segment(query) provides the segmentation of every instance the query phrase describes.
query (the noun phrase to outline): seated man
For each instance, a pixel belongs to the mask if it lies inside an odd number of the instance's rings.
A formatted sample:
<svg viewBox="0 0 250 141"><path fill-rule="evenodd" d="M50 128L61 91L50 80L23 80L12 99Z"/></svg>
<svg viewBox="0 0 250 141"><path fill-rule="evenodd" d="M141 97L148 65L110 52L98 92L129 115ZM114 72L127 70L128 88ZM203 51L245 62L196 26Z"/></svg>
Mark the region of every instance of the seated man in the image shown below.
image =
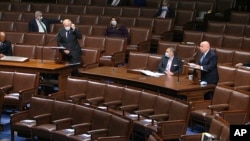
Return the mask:
<svg viewBox="0 0 250 141"><path fill-rule="evenodd" d="M169 48L167 48L165 54L161 59L160 63L158 67L158 72L163 73L165 73L169 75L173 75L175 74L182 73L182 61L179 57L175 55L175 49L171 47Z"/></svg>
<svg viewBox="0 0 250 141"><path fill-rule="evenodd" d="M12 50L12 46L10 41L8 40L6 40L6 34L4 32L0 32L0 58L4 56L12 56L13 55Z"/></svg>
<svg viewBox="0 0 250 141"><path fill-rule="evenodd" d="M170 0L163 0L162 3L161 7L159 8L157 14L156 12L155 17L160 18L171 18L175 17L175 12L174 8L170 7L169 3L168 1Z"/></svg>

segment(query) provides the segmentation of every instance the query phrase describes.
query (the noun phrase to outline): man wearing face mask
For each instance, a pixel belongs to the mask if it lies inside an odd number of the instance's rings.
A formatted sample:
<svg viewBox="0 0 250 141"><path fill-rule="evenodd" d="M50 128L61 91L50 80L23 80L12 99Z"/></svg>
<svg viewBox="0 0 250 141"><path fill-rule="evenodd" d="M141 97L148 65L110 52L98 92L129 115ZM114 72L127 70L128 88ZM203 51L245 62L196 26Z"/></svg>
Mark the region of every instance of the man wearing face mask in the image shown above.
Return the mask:
<svg viewBox="0 0 250 141"><path fill-rule="evenodd" d="M155 15L155 17L162 18L171 18L175 17L175 12L174 8L170 7L169 2L169 0L162 0L162 5L158 10L158 11Z"/></svg>
<svg viewBox="0 0 250 141"><path fill-rule="evenodd" d="M50 32L50 24L57 23L63 22L61 21L63 20L53 19L49 19L43 18L43 15L41 11L36 11L35 14L35 18L30 21L29 24L29 32L33 32L48 33Z"/></svg>
<svg viewBox="0 0 250 141"><path fill-rule="evenodd" d="M63 24L64 28L61 28L58 33L57 36L57 42L58 46L63 47L66 49L60 50L62 56L62 60L67 62L70 64L80 64L81 62L81 54L82 56L81 48L78 42L78 39L82 39L82 34L78 28L76 28L74 24L69 19L65 19L63 22ZM78 74L78 70L76 69L77 70L73 70L72 75L77 76Z"/></svg>
<svg viewBox="0 0 250 141"><path fill-rule="evenodd" d="M129 43L130 39L127 28L125 26L119 25L118 20L114 17L112 17L110 23L110 24L107 28L105 34L105 36L112 37L122 37L127 38L127 40Z"/></svg>
<svg viewBox="0 0 250 141"><path fill-rule="evenodd" d="M12 56L13 55L12 50L12 46L10 41L6 40L6 36L4 32L0 32L0 58L4 56Z"/></svg>
<svg viewBox="0 0 250 141"><path fill-rule="evenodd" d="M158 66L158 72L167 74L168 75L173 75L175 74L182 73L182 61L179 57L175 55L175 49L171 47L169 48L167 48L165 54L161 59L160 64Z"/></svg>

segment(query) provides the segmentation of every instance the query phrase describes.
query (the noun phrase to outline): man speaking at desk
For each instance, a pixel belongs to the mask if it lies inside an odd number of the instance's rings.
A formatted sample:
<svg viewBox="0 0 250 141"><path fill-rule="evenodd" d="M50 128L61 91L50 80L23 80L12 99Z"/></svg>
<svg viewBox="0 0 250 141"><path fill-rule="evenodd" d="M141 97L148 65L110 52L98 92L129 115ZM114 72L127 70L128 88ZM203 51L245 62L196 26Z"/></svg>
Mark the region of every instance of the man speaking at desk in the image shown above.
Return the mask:
<svg viewBox="0 0 250 141"><path fill-rule="evenodd" d="M58 46L63 47L65 47L65 49L60 50L60 51L62 55L62 60L65 61L69 62L69 64L80 64L81 60L81 54L82 56L81 48L78 42L78 39L82 39L82 35L79 29L75 27L75 25L69 19L65 19L63 22L63 24L64 28L60 29L58 34L57 37L57 42Z"/></svg>
<svg viewBox="0 0 250 141"><path fill-rule="evenodd" d="M169 48L167 48L165 54L161 59L160 64L158 66L158 72L163 73L165 73L169 75L179 74L182 73L182 61L179 57L175 55L175 49L171 47Z"/></svg>

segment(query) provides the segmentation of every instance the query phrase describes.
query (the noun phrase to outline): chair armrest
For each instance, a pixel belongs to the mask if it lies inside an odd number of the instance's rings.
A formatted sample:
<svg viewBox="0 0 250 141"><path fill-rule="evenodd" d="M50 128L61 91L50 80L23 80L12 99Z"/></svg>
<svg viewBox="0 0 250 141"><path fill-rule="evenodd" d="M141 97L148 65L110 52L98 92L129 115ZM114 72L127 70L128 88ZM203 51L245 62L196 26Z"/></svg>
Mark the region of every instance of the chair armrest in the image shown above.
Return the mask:
<svg viewBox="0 0 250 141"><path fill-rule="evenodd" d="M10 122L11 124L17 122L28 118L29 114L29 110L25 110L27 111L22 111L17 113L11 114L10 118Z"/></svg>
<svg viewBox="0 0 250 141"><path fill-rule="evenodd" d="M91 123L83 123L79 124L76 124L71 126L75 131L75 135L77 135L85 133L90 130L91 126Z"/></svg>
<svg viewBox="0 0 250 141"><path fill-rule="evenodd" d="M167 114L158 114L154 115L151 115L147 117L151 119L154 120L161 120L168 119L169 115Z"/></svg>
<svg viewBox="0 0 250 141"><path fill-rule="evenodd" d="M228 111L222 111L218 113L220 116L231 124L245 124L247 122L248 118L248 111L244 110L232 110Z"/></svg>
<svg viewBox="0 0 250 141"><path fill-rule="evenodd" d="M192 135L181 135L181 141L201 141L202 134L194 134Z"/></svg>
<svg viewBox="0 0 250 141"><path fill-rule="evenodd" d="M0 86L0 91L7 92L14 87L12 86L14 85L6 85L1 87Z"/></svg>
<svg viewBox="0 0 250 141"><path fill-rule="evenodd" d="M133 111L137 109L138 107L138 105L136 104L134 104L132 105L120 106L120 109L123 111Z"/></svg>
<svg viewBox="0 0 250 141"><path fill-rule="evenodd" d="M193 110L207 109L208 106L212 104L212 100L202 100L198 101L193 101L189 103L192 108L192 110Z"/></svg>
<svg viewBox="0 0 250 141"><path fill-rule="evenodd" d="M119 64L124 64L125 60L125 52L123 51L119 52L117 52L112 55L111 59L115 67L116 66Z"/></svg>
<svg viewBox="0 0 250 141"><path fill-rule="evenodd" d="M64 100L66 99L66 91L58 91L58 92L50 94L48 96L55 99Z"/></svg>
<svg viewBox="0 0 250 141"><path fill-rule="evenodd" d="M250 86L248 85L244 85L246 86L239 86L235 87L235 90L243 93L250 94Z"/></svg>
<svg viewBox="0 0 250 141"><path fill-rule="evenodd" d="M127 141L127 138L124 136L109 136L107 137L98 137L98 141L119 141L117 140L122 141Z"/></svg>
<svg viewBox="0 0 250 141"><path fill-rule="evenodd" d="M91 130L87 131L88 134L94 135L101 134L105 134L105 136L108 132L108 129L107 129L103 128L105 129L101 129Z"/></svg>
<svg viewBox="0 0 250 141"><path fill-rule="evenodd" d="M69 99L72 100L73 103L78 103L78 104L85 100L86 94L84 93L79 93L81 94L77 94L69 96Z"/></svg>
<svg viewBox="0 0 250 141"><path fill-rule="evenodd" d="M47 113L45 114L39 115L32 117L36 120L37 124L38 125L49 123L52 115L51 113Z"/></svg>
<svg viewBox="0 0 250 141"><path fill-rule="evenodd" d="M91 104L97 103L103 101L104 101L104 97L97 97L93 98L90 98L86 100Z"/></svg>
<svg viewBox="0 0 250 141"><path fill-rule="evenodd" d="M56 123L56 130L64 129L69 128L72 122L72 118L63 118L65 119L60 119L52 121L55 125Z"/></svg>
<svg viewBox="0 0 250 141"><path fill-rule="evenodd" d="M23 101L24 102L30 102L32 97L33 96L37 94L37 88L30 88L28 89L24 89L19 91L19 100Z"/></svg>
<svg viewBox="0 0 250 141"><path fill-rule="evenodd" d="M218 83L218 85L229 89L234 89L234 85L235 86L233 81L228 81L230 82L222 82Z"/></svg>
<svg viewBox="0 0 250 141"><path fill-rule="evenodd" d="M121 105L122 102L119 100L115 101L112 101L103 103L104 105L108 107L113 106L117 106Z"/></svg>
<svg viewBox="0 0 250 141"><path fill-rule="evenodd" d="M144 110L140 110L134 111L134 112L139 115L149 115L151 114L156 110L152 109L142 109Z"/></svg>
<svg viewBox="0 0 250 141"><path fill-rule="evenodd" d="M137 46L138 46L137 49L139 52L149 52L150 50L150 41L144 41L140 42Z"/></svg>
<svg viewBox="0 0 250 141"><path fill-rule="evenodd" d="M209 109L217 111L223 111L229 108L229 105L227 104L217 104L215 105L209 105L208 108Z"/></svg>

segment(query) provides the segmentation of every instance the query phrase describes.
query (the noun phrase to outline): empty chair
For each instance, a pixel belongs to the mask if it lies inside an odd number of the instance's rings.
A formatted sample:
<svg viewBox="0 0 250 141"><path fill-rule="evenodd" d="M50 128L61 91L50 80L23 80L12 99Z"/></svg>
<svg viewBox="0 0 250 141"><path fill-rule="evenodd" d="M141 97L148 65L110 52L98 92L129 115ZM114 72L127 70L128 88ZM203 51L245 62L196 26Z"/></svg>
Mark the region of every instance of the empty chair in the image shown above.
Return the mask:
<svg viewBox="0 0 250 141"><path fill-rule="evenodd" d="M101 25L108 26L110 24L111 16L99 16L98 19L98 23L96 24Z"/></svg>
<svg viewBox="0 0 250 141"><path fill-rule="evenodd" d="M49 4L45 3L31 3L31 8L30 12L41 11L44 13L50 12L49 11Z"/></svg>
<svg viewBox="0 0 250 141"><path fill-rule="evenodd" d="M250 36L250 25L245 25L244 36L249 38Z"/></svg>
<svg viewBox="0 0 250 141"><path fill-rule="evenodd" d="M0 7L1 11L11 11L11 3L9 2L1 2L1 3Z"/></svg>
<svg viewBox="0 0 250 141"><path fill-rule="evenodd" d="M56 19L60 20L60 14L56 13L43 13L43 16L47 18L48 19Z"/></svg>
<svg viewBox="0 0 250 141"><path fill-rule="evenodd" d="M36 45L29 45L19 44L15 44L13 48L13 55L16 56L27 57L31 59L34 59L35 57L35 53Z"/></svg>
<svg viewBox="0 0 250 141"><path fill-rule="evenodd" d="M23 13L19 12L5 11L1 13L1 20L4 21L21 21L22 19L22 14Z"/></svg>
<svg viewBox="0 0 250 141"><path fill-rule="evenodd" d="M154 24L154 19L153 18L149 18L137 17L135 22L135 26L138 27L142 27L153 28Z"/></svg>
<svg viewBox="0 0 250 141"><path fill-rule="evenodd" d="M203 32L191 31L185 30L183 36L183 42L187 43L185 44L191 43L195 43L193 44L199 45L201 43L203 35Z"/></svg>
<svg viewBox="0 0 250 141"><path fill-rule="evenodd" d="M152 8L142 8L140 12L140 17L142 17L153 18L155 14L156 12L157 14L158 9Z"/></svg>
<svg viewBox="0 0 250 141"><path fill-rule="evenodd" d="M16 23L12 21L0 21L0 30L6 32L11 32L15 31L14 24Z"/></svg>
<svg viewBox="0 0 250 141"><path fill-rule="evenodd" d="M68 13L67 9L68 11L68 6L67 5L55 4L49 4L49 8L48 12L51 13L55 13L64 14Z"/></svg>
<svg viewBox="0 0 250 141"><path fill-rule="evenodd" d="M35 13L31 12L33 13L29 12L23 12L22 17L22 21L28 22L35 18Z"/></svg>
<svg viewBox="0 0 250 141"><path fill-rule="evenodd" d="M100 65L109 66L113 66L124 65L125 61L125 51L127 44L127 39L123 38L107 37L105 40L105 50L100 58Z"/></svg>
<svg viewBox="0 0 250 141"><path fill-rule="evenodd" d="M237 50L236 50L234 54L233 61L232 65L235 66L235 64L240 63L244 63L242 64L249 63L250 56L250 52L243 51Z"/></svg>
<svg viewBox="0 0 250 141"><path fill-rule="evenodd" d="M84 14L86 6L84 5L68 5L68 14L74 14L79 15Z"/></svg>
<svg viewBox="0 0 250 141"><path fill-rule="evenodd" d="M146 53L130 52L129 55L128 59L129 58L128 62L127 69L146 69L147 62L148 56L148 54Z"/></svg>
<svg viewBox="0 0 250 141"><path fill-rule="evenodd" d="M11 3L11 11L16 12L30 12L31 6L31 4L29 3Z"/></svg>
<svg viewBox="0 0 250 141"><path fill-rule="evenodd" d="M230 23L243 24L249 24L250 18L250 14L247 12L233 11L232 10L230 17Z"/></svg>
<svg viewBox="0 0 250 141"><path fill-rule="evenodd" d="M79 24L89 25L93 25L97 24L98 20L98 16L94 15L89 15L83 14L85 15L81 15L80 18Z"/></svg>
<svg viewBox="0 0 250 141"><path fill-rule="evenodd" d="M122 8L120 7L105 7L103 15L108 16L117 16L117 17L121 16L122 10Z"/></svg>
<svg viewBox="0 0 250 141"><path fill-rule="evenodd" d="M66 14L61 14L60 18L63 19L69 19L73 22L71 23L78 24L80 23L80 15Z"/></svg>
<svg viewBox="0 0 250 141"><path fill-rule="evenodd" d="M15 72L13 76L13 80L12 84L3 91L4 95L5 93L3 105L8 106L16 106L14 107L21 111L22 111L27 104L30 104L31 98L37 94L38 85L39 81L39 74L35 73L27 73ZM26 83L23 83L24 82Z"/></svg>
<svg viewBox="0 0 250 141"><path fill-rule="evenodd" d="M140 16L140 8L127 7L123 7L122 9L122 13L121 16L126 17L136 17Z"/></svg>
<svg viewBox="0 0 250 141"><path fill-rule="evenodd" d="M167 48L171 47L175 49L177 48L178 43L174 42L164 41L159 41L158 47L157 50L157 54L163 55L164 54L165 54Z"/></svg>
<svg viewBox="0 0 250 141"><path fill-rule="evenodd" d="M174 19L171 18L167 19L160 19L156 18L155 20L154 18L154 24L152 32L152 35L151 44L155 44L157 45L159 40L170 41L172 41L173 35Z"/></svg>
<svg viewBox="0 0 250 141"><path fill-rule="evenodd" d="M24 41L24 33L12 32L6 32L6 39L10 40L12 44L19 43L17 44L22 44Z"/></svg>
<svg viewBox="0 0 250 141"><path fill-rule="evenodd" d="M216 33L224 34L223 33L225 32L226 26L226 22L219 22L211 21L209 22L208 23L207 28L207 32Z"/></svg>
<svg viewBox="0 0 250 141"><path fill-rule="evenodd" d="M92 26L92 28L91 35L98 36L104 36L106 31L107 26L99 25L94 25L96 26Z"/></svg>
<svg viewBox="0 0 250 141"><path fill-rule="evenodd" d="M88 81L87 85L86 94L85 101L86 99L87 104L93 105L97 105L96 101L97 103L96 99L103 99L104 97L104 92L106 85L107 84L97 81Z"/></svg>
<svg viewBox="0 0 250 141"><path fill-rule="evenodd" d="M85 12L85 14L96 15L103 15L104 7L96 6L87 6Z"/></svg>
<svg viewBox="0 0 250 141"><path fill-rule="evenodd" d="M228 35L224 35L223 38L222 45L221 47L223 48L234 49L236 50L241 49L242 42L243 38L244 37L240 36L239 37L231 35L232 36Z"/></svg>
<svg viewBox="0 0 250 141"><path fill-rule="evenodd" d="M233 59L234 53L234 49L228 49L220 48L216 48L215 51L218 57L217 63L221 65L227 65L225 64L232 66Z"/></svg>
<svg viewBox="0 0 250 141"><path fill-rule="evenodd" d="M55 60L56 58L56 50L54 49L49 48L51 47L37 46L35 50L35 57L36 59L45 60Z"/></svg>
<svg viewBox="0 0 250 141"><path fill-rule="evenodd" d="M243 39L241 49L246 51L250 51L250 45L249 47L250 42L250 38L248 37L243 37Z"/></svg>
<svg viewBox="0 0 250 141"><path fill-rule="evenodd" d="M83 35L84 35L88 36L92 34L92 26L90 25L77 25L77 26Z"/></svg>
<svg viewBox="0 0 250 141"><path fill-rule="evenodd" d="M177 48L176 49L176 53L181 59L186 61L187 62L196 62L195 57L196 53L197 55L196 51L197 45L192 45L178 44Z"/></svg>
<svg viewBox="0 0 250 141"><path fill-rule="evenodd" d="M146 69L147 67L147 71L148 70L155 72L158 70L158 66L160 63L160 61L162 57L162 55L152 54L151 53L148 57L147 64Z"/></svg>
<svg viewBox="0 0 250 141"><path fill-rule="evenodd" d="M46 34L34 33L25 33L24 35L24 39L23 44L32 45L44 45L45 35Z"/></svg>
<svg viewBox="0 0 250 141"><path fill-rule="evenodd" d="M196 6L196 1L190 0L192 1L179 1L178 4L178 8L177 6L178 9L187 10L195 10Z"/></svg>
<svg viewBox="0 0 250 141"><path fill-rule="evenodd" d="M81 60L82 64L79 68L79 70L78 68L79 72L84 71L84 70L92 68L97 67L99 66L100 50L88 48L83 48L81 49L82 53Z"/></svg>
<svg viewBox="0 0 250 141"><path fill-rule="evenodd" d="M214 48L218 48L222 46L223 36L223 34L219 34L211 33L204 32L203 35L202 41L203 40L204 41L208 41L209 42L211 47Z"/></svg>
<svg viewBox="0 0 250 141"><path fill-rule="evenodd" d="M185 24L194 20L195 15L193 14L195 13L194 10L185 10L177 9L176 12L175 21L174 30L181 30L182 32L183 28L184 24Z"/></svg>
<svg viewBox="0 0 250 141"><path fill-rule="evenodd" d="M16 21L15 24L15 31L18 32L25 32L23 33L28 32L29 32L29 27L28 29L29 25L28 24L30 23L26 22Z"/></svg>
<svg viewBox="0 0 250 141"><path fill-rule="evenodd" d="M236 68L235 67L220 65L218 65L218 69L219 79L220 77L218 84L219 85L227 83L233 84L235 79Z"/></svg>
<svg viewBox="0 0 250 141"><path fill-rule="evenodd" d="M245 25L246 24L239 24L227 23L226 25L225 32L224 33L228 35L239 36L243 36L244 35Z"/></svg>
<svg viewBox="0 0 250 141"><path fill-rule="evenodd" d="M105 49L105 37L93 36L85 36L84 43L83 42L84 46L81 48L87 48L98 49L102 51Z"/></svg>
<svg viewBox="0 0 250 141"><path fill-rule="evenodd" d="M135 23L136 19L132 17L119 17L119 22L122 26L123 25L127 27L131 27L135 26Z"/></svg>

